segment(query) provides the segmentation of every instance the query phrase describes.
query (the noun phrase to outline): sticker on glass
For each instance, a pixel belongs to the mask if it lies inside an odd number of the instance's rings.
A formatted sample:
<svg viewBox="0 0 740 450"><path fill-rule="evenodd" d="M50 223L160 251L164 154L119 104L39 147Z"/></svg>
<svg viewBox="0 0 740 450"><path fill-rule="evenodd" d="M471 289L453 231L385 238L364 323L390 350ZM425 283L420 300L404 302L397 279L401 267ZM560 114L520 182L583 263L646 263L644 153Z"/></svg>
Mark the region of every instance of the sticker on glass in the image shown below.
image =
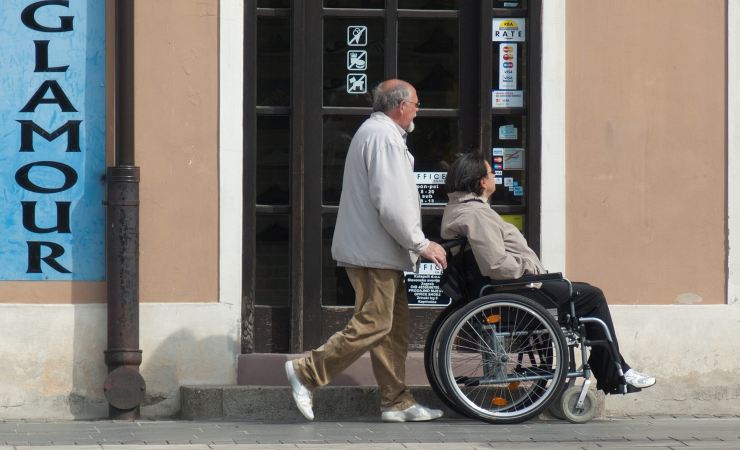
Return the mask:
<svg viewBox="0 0 740 450"><path fill-rule="evenodd" d="M442 188L446 179L446 172L415 172L416 182L420 200L423 205L446 205L446 197Z"/></svg>
<svg viewBox="0 0 740 450"><path fill-rule="evenodd" d="M522 170L524 167L524 148L505 148L503 158L503 170Z"/></svg>
<svg viewBox="0 0 740 450"><path fill-rule="evenodd" d="M367 51L363 50L350 50L347 54L347 70L356 70L363 71L367 69Z"/></svg>
<svg viewBox="0 0 740 450"><path fill-rule="evenodd" d="M499 127L498 135L500 140L518 140L518 129L514 125L510 124L508 125L504 125Z"/></svg>
<svg viewBox="0 0 740 450"><path fill-rule="evenodd" d="M347 86L347 93L352 94L363 94L367 92L367 74L348 74L346 86Z"/></svg>
<svg viewBox="0 0 740 450"><path fill-rule="evenodd" d="M519 90L511 90L507 91L497 90L492 91L492 106L495 108L518 107L523 107L523 91Z"/></svg>
<svg viewBox="0 0 740 450"><path fill-rule="evenodd" d="M416 180L416 185L435 184L444 184L446 180L446 172L415 172Z"/></svg>
<svg viewBox="0 0 740 450"><path fill-rule="evenodd" d="M493 148L492 151L493 156L503 156L503 148ZM493 159L496 160L496 158ZM500 163L500 160L499 161Z"/></svg>
<svg viewBox="0 0 740 450"><path fill-rule="evenodd" d="M347 29L347 44L350 46L367 46L367 26L349 26Z"/></svg>
<svg viewBox="0 0 740 450"><path fill-rule="evenodd" d="M522 18L494 18L492 21L492 40L495 42L524 42L526 37L525 28L526 19Z"/></svg>
<svg viewBox="0 0 740 450"><path fill-rule="evenodd" d="M499 46L499 89L506 90L517 90L517 43L501 43Z"/></svg>
<svg viewBox="0 0 740 450"><path fill-rule="evenodd" d="M513 186L513 178L511 177L507 177L505 178L504 179L504 186L509 187Z"/></svg>
<svg viewBox="0 0 740 450"><path fill-rule="evenodd" d="M524 231L524 215L520 214L502 214L501 217L504 221L513 225L520 231Z"/></svg>

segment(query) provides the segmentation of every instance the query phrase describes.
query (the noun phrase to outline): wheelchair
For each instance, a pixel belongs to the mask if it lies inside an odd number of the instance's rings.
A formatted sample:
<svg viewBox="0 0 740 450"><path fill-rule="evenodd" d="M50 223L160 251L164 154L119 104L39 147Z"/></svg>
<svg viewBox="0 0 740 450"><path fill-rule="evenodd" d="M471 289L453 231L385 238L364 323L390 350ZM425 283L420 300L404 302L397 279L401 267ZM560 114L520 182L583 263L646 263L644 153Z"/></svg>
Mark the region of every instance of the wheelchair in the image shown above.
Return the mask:
<svg viewBox="0 0 740 450"><path fill-rule="evenodd" d="M454 300L435 320L427 337L424 356L426 374L435 393L449 407L462 415L487 422L501 424L521 423L547 410L556 418L580 424L591 420L598 412L599 400L591 387L591 371L587 362L588 348L597 345L607 348L615 361L620 383L615 394L639 391L626 384L615 344L605 323L596 317L576 317L573 284L559 273L526 276L513 280L494 281L481 276L465 238L442 242L448 257L448 267L442 278L441 289ZM565 283L568 287L569 301L565 308L540 288L547 283ZM604 328L606 340L588 340L585 323L594 323ZM575 383L580 377L584 380L582 384Z"/></svg>

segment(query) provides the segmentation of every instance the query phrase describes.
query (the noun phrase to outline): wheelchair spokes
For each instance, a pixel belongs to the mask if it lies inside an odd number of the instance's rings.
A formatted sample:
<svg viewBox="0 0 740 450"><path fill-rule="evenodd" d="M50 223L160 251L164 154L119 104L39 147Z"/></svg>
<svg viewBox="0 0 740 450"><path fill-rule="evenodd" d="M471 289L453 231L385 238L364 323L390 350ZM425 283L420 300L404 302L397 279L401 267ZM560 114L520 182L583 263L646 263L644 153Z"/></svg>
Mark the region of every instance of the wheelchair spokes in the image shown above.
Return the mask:
<svg viewBox="0 0 740 450"><path fill-rule="evenodd" d="M443 391L450 395L467 414L485 420L503 422L518 422L533 416L546 407L564 378L567 365L565 339L559 327L550 314L537 304L521 296L494 294L474 301L450 317L443 327L438 359L439 377L444 387Z"/></svg>

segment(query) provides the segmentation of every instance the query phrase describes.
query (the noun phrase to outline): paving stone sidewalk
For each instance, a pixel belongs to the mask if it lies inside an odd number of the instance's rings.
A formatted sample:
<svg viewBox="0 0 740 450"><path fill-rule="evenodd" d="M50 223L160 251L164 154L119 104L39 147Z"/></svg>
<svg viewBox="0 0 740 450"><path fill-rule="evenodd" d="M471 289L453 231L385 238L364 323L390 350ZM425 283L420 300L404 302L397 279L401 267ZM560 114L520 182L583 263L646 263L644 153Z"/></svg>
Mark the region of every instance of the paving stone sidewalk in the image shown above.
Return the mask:
<svg viewBox="0 0 740 450"><path fill-rule="evenodd" d="M97 421L0 421L0 450L44 448L75 449L205 450L340 449L363 450L395 449L433 450L452 449L511 449L518 450L544 448L549 450L646 448L657 449L740 449L740 417L633 417L602 419L579 425L550 420L537 420L515 425L494 425L468 420L447 420L419 423L387 424L379 422L311 422L272 423L229 421L143 421L131 422Z"/></svg>

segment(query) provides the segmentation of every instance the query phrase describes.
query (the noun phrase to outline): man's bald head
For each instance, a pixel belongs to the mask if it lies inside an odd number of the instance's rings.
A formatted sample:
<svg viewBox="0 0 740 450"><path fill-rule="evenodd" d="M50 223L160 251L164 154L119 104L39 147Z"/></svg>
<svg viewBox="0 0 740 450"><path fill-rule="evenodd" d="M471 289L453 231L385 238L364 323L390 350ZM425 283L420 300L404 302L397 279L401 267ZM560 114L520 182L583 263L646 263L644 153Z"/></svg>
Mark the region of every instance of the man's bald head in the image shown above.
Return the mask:
<svg viewBox="0 0 740 450"><path fill-rule="evenodd" d="M403 80L396 79L392 79L381 82L373 91L373 110L388 113L399 107L402 101L410 99L415 90L411 84Z"/></svg>

